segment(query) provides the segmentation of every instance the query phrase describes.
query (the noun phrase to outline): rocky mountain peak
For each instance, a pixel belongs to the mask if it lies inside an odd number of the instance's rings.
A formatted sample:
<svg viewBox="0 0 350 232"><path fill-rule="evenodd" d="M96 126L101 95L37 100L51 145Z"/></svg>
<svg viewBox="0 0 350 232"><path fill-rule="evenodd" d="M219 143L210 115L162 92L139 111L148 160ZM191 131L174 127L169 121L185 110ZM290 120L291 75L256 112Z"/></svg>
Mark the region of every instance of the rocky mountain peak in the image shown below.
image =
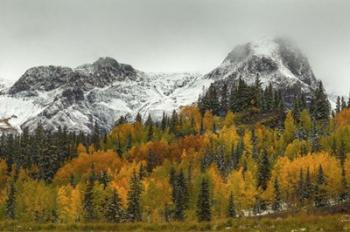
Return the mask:
<svg viewBox="0 0 350 232"><path fill-rule="evenodd" d="M277 88L285 88L293 86L298 86L304 89L314 88L317 82L310 65L306 57L296 45L291 40L284 38L267 38L260 40L251 42L237 46L229 53L220 65L207 75L207 77L216 80L223 79L227 79L228 82L236 81L240 78L244 80L248 83L254 83L256 77L259 76L264 85L271 83Z"/></svg>

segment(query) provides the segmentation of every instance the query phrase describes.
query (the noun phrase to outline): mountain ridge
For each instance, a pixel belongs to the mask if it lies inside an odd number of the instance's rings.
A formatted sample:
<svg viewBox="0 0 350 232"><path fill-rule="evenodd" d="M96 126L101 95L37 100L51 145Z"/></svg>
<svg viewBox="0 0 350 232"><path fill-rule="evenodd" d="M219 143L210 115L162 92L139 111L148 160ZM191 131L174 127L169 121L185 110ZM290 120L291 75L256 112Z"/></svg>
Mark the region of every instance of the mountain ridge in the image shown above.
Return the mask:
<svg viewBox="0 0 350 232"><path fill-rule="evenodd" d="M126 116L132 120L138 112L144 117L150 115L157 120L161 118L164 112L169 114L183 106L192 104L196 102L200 94L213 83L220 83L224 82L233 85L240 77L252 85L257 75L264 85L273 84L275 88L285 89L285 98L290 98L299 89L309 94L315 87L317 80L305 55L290 41L278 38L273 40L269 38L236 46L217 67L207 74L203 75L190 73L149 73L138 70L127 64L122 64L110 57L102 57L90 64L84 64L75 68L56 66L39 66L28 69L8 90L0 96L0 103L4 107L0 112L0 118L5 118L13 115L18 116L10 120L16 129L27 128L32 131L41 123L45 129L54 130L66 126L72 131L90 133L95 123L104 131L109 131L120 116Z"/></svg>

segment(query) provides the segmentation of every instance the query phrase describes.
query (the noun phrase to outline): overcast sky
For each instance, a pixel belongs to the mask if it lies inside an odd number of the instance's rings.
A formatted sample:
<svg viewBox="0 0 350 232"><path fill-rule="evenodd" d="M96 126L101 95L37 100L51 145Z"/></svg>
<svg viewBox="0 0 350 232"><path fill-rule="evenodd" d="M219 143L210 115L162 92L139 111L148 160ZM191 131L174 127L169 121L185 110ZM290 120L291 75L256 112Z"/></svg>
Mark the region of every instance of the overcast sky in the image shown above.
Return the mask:
<svg viewBox="0 0 350 232"><path fill-rule="evenodd" d="M57 0L0 0L0 78L16 80L31 66L54 64L58 65L73 66L92 62L101 56L110 56L123 63L129 63L139 70L158 72L191 71L206 73L218 65L235 45L268 36L282 35L292 37L307 55L317 77L325 82L329 89L345 95L350 89L350 1L346 0L208 0Z"/></svg>

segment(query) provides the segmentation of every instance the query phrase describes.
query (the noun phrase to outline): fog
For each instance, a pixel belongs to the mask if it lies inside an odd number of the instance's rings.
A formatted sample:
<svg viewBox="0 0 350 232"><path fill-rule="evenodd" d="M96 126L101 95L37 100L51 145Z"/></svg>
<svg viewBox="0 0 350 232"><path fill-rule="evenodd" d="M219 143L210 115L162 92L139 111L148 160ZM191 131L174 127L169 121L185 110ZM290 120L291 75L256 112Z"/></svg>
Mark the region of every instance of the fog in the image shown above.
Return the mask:
<svg viewBox="0 0 350 232"><path fill-rule="evenodd" d="M322 80L329 91L341 94L348 94L350 87L350 1L330 0L326 1L318 0L161 0L127 0L123 1L101 0L0 0L0 78L16 81L29 67L54 64L74 67L81 64L92 62L101 56L110 56L123 63L128 63L143 71L164 72L176 72L185 71L206 73L218 65L235 45L248 42L266 36L287 36L295 40L307 56L317 77Z"/></svg>

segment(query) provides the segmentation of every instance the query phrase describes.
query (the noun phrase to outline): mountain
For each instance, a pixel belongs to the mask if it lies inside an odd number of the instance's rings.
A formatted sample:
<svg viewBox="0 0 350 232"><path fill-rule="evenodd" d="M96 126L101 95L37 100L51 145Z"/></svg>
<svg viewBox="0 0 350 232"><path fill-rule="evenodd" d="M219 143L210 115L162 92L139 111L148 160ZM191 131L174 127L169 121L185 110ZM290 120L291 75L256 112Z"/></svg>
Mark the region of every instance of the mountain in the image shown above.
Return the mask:
<svg viewBox="0 0 350 232"><path fill-rule="evenodd" d="M317 81L307 58L297 46L291 40L284 38L266 38L261 40L252 42L237 46L230 52L219 66L206 75L207 78L217 80L218 84L224 82L230 85L234 84L240 78L249 84L253 84L258 76L264 87L271 83L274 88L283 90L283 94L286 101L291 103L293 96L298 91L302 91L305 93L309 93L316 88Z"/></svg>
<svg viewBox="0 0 350 232"><path fill-rule="evenodd" d="M54 130L66 126L72 131L82 131L88 134L95 123L104 131L109 130L120 116L127 116L133 119L138 112L145 117L149 114L158 119L162 116L163 112L170 113L181 106L190 104L196 101L203 88L207 87L212 81L198 74L186 73L147 73L134 69L131 65L121 64L110 57L102 58L91 64L86 64L73 69L68 67L48 66L40 66L29 69L22 76L7 92L0 97L0 103L3 107L0 111L0 118L4 118L17 115L9 121L17 129L28 127L31 132L41 123L46 129Z"/></svg>
<svg viewBox="0 0 350 232"><path fill-rule="evenodd" d="M145 118L149 113L154 119L160 119L164 111L169 114L175 109L179 109L182 106L191 104L197 101L199 95L212 83L217 84L225 82L231 85L241 78L251 85L258 75L265 86L271 83L276 88L283 89L284 94L287 99L298 91L309 93L315 88L317 82L307 58L303 54L293 43L285 39L278 38L276 39L266 39L237 46L227 56L221 64L208 74L204 75L188 73L148 73L138 70L127 64L121 64L111 57L100 58L93 63L79 66L75 68L55 66L40 66L31 68L24 73L18 81L0 95L0 119L6 119L8 124L19 131L25 127L32 131L41 123L46 129L54 130L65 126L72 131L82 131L88 134L95 123L104 131L111 129L118 118L125 115L133 119L138 112Z"/></svg>

